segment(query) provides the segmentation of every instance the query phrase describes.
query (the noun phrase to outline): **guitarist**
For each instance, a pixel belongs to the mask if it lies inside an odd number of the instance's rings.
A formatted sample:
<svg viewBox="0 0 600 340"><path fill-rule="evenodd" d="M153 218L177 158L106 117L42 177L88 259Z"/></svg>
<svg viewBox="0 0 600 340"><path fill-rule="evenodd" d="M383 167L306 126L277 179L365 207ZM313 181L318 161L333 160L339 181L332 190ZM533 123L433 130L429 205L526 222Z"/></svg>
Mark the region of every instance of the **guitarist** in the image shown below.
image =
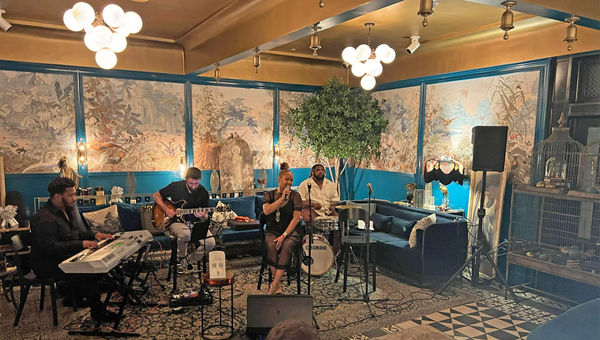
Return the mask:
<svg viewBox="0 0 600 340"><path fill-rule="evenodd" d="M205 188L200 184L201 178L201 170L195 167L191 167L186 171L185 180L173 182L165 187L154 193L153 197L154 201L165 213L170 219L176 215L176 211L165 204L165 200L169 199L181 208L189 209L194 208L208 207L209 195ZM197 212L192 215L182 216L183 220L176 220L168 226L167 232L173 237L177 239L177 251L178 263L182 264L182 260L188 256L188 243L191 238L191 231L187 222L191 222L195 228L205 228L207 232L205 239L200 240L200 245L191 253L187 259L189 264L201 261L205 253L213 249L215 245L215 241L211 233L208 229L208 214L205 212Z"/></svg>

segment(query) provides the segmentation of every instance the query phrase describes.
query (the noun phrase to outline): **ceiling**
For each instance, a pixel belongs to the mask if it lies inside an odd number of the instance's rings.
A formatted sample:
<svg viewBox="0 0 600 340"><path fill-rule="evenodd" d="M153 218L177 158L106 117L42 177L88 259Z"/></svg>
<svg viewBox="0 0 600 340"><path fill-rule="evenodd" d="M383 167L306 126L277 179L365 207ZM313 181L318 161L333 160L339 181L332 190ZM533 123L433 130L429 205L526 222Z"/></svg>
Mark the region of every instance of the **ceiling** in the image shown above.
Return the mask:
<svg viewBox="0 0 600 340"><path fill-rule="evenodd" d="M419 34L422 50L486 36L490 39L502 39L503 32L498 29L501 14L504 10L499 4L502 0L439 0L426 28L421 25L422 17L418 16L419 0L324 0L325 6L321 9L317 0L118 0L111 1L87 0L98 12L107 3L117 3L126 10L136 11L144 21L143 29L131 38L141 44L158 42L175 46L184 51L184 73L200 74L214 68L215 63L226 65L252 56L256 47L271 57L341 63L341 52L345 46L356 46L367 41L368 31L363 25L367 22L375 23L371 35L372 44L388 43L399 55L410 43L410 36ZM515 9L515 29L508 34L518 34L560 21L573 14L584 15L581 25L600 30L600 0L563 1L559 0L520 0ZM81 34L68 32L62 22L62 15L78 0L0 0L0 9L6 10L5 18L14 25L10 32L0 32L0 36L34 27L39 31L59 31L63 34L70 34L79 39ZM318 22L320 27L321 47L318 57L313 57L310 48L311 25Z"/></svg>

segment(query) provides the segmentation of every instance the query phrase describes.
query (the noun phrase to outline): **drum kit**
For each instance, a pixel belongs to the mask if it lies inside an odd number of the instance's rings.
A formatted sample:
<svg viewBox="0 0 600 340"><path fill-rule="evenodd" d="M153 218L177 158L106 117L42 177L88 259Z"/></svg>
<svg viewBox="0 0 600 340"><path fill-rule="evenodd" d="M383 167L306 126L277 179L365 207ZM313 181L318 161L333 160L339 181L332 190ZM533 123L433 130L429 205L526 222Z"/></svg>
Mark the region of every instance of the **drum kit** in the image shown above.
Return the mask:
<svg viewBox="0 0 600 340"><path fill-rule="evenodd" d="M337 235L338 227L338 216L316 216L313 221L315 233L313 233L312 254L313 261L311 265L311 276L319 276L324 274L329 271L333 264L335 259L336 253L339 249L334 249L328 240L328 235L335 235L332 237L340 237ZM305 235L302 241L302 248L305 256L308 257L309 251L309 239L310 235ZM360 208L357 205L342 205L340 206L336 206L336 209ZM301 264L301 269L308 274L308 264L303 261Z"/></svg>

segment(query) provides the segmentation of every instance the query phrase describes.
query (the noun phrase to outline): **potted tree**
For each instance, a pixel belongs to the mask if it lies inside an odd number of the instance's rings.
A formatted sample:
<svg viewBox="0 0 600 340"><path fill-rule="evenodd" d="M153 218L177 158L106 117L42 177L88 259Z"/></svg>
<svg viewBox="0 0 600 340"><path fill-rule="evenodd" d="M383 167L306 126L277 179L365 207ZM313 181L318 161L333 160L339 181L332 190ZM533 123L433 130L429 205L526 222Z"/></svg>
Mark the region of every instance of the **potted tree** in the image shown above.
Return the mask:
<svg viewBox="0 0 600 340"><path fill-rule="evenodd" d="M289 123L302 145L310 147L317 157L323 157L327 160L329 172L333 181L337 186L339 194L340 188L339 181L351 161L358 164L363 161L368 161L373 156L379 156L381 134L389 124L380 108L378 101L362 89L352 88L345 84L338 78L334 77L320 90L304 99L299 106L289 111Z"/></svg>

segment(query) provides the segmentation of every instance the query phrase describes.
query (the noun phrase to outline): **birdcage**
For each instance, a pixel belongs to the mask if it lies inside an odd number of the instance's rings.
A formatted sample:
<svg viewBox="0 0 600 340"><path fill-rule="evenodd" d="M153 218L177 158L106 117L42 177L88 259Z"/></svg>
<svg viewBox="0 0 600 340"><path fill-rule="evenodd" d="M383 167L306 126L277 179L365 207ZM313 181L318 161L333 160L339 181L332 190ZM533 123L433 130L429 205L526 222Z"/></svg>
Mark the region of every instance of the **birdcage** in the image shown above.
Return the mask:
<svg viewBox="0 0 600 340"><path fill-rule="evenodd" d="M592 143L585 147L583 152L581 155L581 161L579 169L579 187L581 191L593 193L600 193L600 140L597 141Z"/></svg>
<svg viewBox="0 0 600 340"><path fill-rule="evenodd" d="M537 187L542 187L572 189L578 188L578 180L580 160L583 149L583 145L570 137L569 131L563 114L558 121L560 127L554 127L552 133L548 138L534 146L533 155L533 177Z"/></svg>

